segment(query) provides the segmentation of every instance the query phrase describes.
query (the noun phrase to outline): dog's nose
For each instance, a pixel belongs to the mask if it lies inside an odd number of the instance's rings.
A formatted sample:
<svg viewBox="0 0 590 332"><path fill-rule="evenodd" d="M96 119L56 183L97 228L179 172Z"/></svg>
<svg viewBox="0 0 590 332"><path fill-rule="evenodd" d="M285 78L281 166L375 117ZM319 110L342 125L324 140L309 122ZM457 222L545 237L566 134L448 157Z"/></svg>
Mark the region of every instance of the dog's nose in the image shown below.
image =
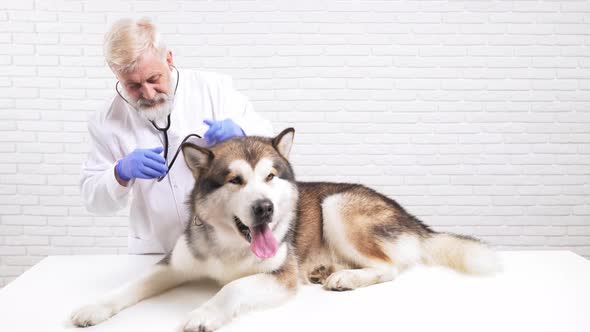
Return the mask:
<svg viewBox="0 0 590 332"><path fill-rule="evenodd" d="M268 199L258 199L260 200L255 201L252 207L254 217L256 220L265 221L271 217L273 213L274 207L272 202Z"/></svg>

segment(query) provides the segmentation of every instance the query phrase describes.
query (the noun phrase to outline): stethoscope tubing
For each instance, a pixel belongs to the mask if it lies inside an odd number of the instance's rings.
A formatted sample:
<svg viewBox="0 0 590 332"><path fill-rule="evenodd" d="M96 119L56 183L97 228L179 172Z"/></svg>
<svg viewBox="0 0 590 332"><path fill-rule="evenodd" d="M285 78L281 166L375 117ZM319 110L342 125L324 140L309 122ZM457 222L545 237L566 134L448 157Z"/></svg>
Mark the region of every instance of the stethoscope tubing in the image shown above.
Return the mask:
<svg viewBox="0 0 590 332"><path fill-rule="evenodd" d="M168 174L170 170L177 158L179 154L184 143L191 137L203 138L197 134L190 134L185 137L179 146L177 150L169 165L168 162L168 155L169 141L167 131L169 130L171 123L171 117L170 113L167 117L167 122L165 127L159 127L154 121L150 121L153 127L164 134L164 154L165 164L167 164L168 169L165 175L158 177L157 182L161 182ZM119 81L116 82L115 89L116 91L123 100L129 105L135 109L135 108L120 92L118 87L119 85ZM173 99L176 95L179 82L179 72L177 68L173 66L177 73L177 79ZM140 111L136 109L138 112Z"/></svg>

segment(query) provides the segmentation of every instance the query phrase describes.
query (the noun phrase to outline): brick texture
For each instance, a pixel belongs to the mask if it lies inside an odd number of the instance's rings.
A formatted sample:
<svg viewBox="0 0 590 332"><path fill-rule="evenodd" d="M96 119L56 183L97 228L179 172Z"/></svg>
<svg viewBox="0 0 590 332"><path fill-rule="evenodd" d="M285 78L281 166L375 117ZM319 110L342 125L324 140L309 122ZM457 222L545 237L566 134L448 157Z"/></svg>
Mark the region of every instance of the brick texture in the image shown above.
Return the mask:
<svg viewBox="0 0 590 332"><path fill-rule="evenodd" d="M500 249L567 249L590 258L590 1L124 1L2 1L0 19L0 288L47 255L126 253L126 211L111 217L94 217L82 208L78 188L79 170L87 149L86 119L114 94L114 79L102 57L102 38L109 25L118 18L149 16L159 24L180 68L197 68L230 74L258 111L272 121L276 130L292 125L298 130L292 157L299 179L360 182L386 193L438 230L477 235Z"/></svg>

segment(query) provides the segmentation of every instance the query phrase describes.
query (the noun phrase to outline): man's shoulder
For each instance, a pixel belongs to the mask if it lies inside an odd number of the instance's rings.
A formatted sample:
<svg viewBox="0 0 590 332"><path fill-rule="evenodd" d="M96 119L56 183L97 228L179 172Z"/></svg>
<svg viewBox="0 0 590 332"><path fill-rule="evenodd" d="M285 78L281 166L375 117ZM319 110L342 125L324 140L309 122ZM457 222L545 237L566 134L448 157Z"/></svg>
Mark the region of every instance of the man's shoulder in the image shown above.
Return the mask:
<svg viewBox="0 0 590 332"><path fill-rule="evenodd" d="M119 123L122 121L127 121L130 112L128 111L126 102L118 95L116 95L109 100L105 100L103 104L94 114L91 118L93 122L101 124L108 123Z"/></svg>

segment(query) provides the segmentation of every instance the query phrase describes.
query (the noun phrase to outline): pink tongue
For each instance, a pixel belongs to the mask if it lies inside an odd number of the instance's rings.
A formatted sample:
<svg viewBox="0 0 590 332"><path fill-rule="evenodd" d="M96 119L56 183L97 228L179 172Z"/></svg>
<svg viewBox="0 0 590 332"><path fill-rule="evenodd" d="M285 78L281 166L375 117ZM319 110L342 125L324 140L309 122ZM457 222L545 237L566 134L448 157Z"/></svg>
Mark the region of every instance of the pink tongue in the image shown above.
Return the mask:
<svg viewBox="0 0 590 332"><path fill-rule="evenodd" d="M258 226L251 229L252 234L251 235L252 238L250 247L252 252L259 258L267 258L271 257L275 255L278 249L276 240L269 227L268 224L263 224L265 225Z"/></svg>

